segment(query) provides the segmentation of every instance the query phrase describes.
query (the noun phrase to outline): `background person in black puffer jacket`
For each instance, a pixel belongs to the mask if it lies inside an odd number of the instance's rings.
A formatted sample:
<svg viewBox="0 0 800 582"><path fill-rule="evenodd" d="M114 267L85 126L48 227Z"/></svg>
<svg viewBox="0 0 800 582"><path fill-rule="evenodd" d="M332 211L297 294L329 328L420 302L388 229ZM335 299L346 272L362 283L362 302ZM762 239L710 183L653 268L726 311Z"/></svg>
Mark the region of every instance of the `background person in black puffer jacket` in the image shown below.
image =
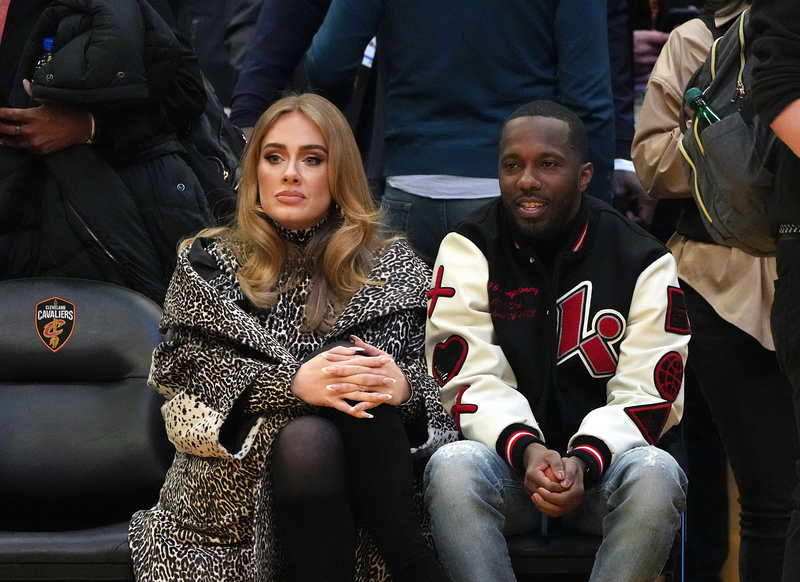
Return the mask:
<svg viewBox="0 0 800 582"><path fill-rule="evenodd" d="M202 186L182 157L186 151L177 138L205 110L206 95L201 74L189 45L178 40L165 19L172 19L169 7L163 0L60 0L40 4L39 17L12 1L8 19L15 17L14 6L25 18L7 24L0 47L3 79L9 79L8 51L19 53L20 23L30 30L11 86L5 85L11 107L0 110L0 185L0 278L52 275L105 280L133 288L162 303L180 239L213 222ZM46 36L54 38L52 59L40 69L35 69Z"/></svg>

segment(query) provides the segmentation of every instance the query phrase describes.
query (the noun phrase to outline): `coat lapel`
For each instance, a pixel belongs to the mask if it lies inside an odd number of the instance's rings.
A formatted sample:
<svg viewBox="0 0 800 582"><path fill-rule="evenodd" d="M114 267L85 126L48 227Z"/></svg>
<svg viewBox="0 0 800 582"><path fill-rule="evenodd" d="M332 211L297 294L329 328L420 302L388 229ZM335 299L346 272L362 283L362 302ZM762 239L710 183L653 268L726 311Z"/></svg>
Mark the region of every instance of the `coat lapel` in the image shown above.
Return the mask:
<svg viewBox="0 0 800 582"><path fill-rule="evenodd" d="M229 261L224 253L214 253L226 264L220 265L218 260L206 248L213 242L208 239L197 239L190 248L180 253L175 275L168 290L162 327L189 326L211 336L220 337L255 350L270 359L292 363L295 359L249 312L249 303L244 297L236 299L222 296L210 282L221 275L230 279L238 267L231 254ZM429 283L430 272L403 240L392 244L369 275L370 280L379 284L365 284L348 303L327 337L339 337L348 330L394 312L410 309L425 309L425 292Z"/></svg>

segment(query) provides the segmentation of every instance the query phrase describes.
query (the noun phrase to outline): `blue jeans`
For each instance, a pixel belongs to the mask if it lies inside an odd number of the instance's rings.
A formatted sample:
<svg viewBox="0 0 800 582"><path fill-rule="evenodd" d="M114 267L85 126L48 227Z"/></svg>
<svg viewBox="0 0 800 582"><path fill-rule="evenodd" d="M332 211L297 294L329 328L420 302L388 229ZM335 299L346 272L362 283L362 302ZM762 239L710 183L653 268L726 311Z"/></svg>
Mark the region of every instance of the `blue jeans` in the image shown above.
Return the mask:
<svg viewBox="0 0 800 582"><path fill-rule="evenodd" d="M490 202L495 198L461 199L434 199L412 194L387 185L382 200L385 215L390 227L397 233L405 236L414 252L426 263L432 267L435 261L441 241L460 222L474 210Z"/></svg>
<svg viewBox="0 0 800 582"><path fill-rule="evenodd" d="M454 582L513 582L515 579L504 536L540 531L541 516L523 486L522 478L492 449L476 441L461 441L445 445L432 456L425 471L425 501L430 513L433 536L442 561ZM581 507L563 518L563 529L605 536L596 556L591 582L652 582L660 574L681 523L681 515L684 509L687 483L683 471L669 454L654 447L639 447L618 456L598 483L586 492Z"/></svg>

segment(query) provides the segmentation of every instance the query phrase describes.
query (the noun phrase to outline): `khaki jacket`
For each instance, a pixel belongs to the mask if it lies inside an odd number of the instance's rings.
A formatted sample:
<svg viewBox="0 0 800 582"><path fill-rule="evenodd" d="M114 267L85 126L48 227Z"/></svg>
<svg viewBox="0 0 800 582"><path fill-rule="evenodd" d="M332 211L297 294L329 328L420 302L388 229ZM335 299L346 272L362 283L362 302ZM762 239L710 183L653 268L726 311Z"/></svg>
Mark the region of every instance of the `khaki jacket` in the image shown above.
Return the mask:
<svg viewBox="0 0 800 582"><path fill-rule="evenodd" d="M639 180L653 198L691 198L690 187L678 145L682 136L679 124L684 90L692 75L707 57L714 40L711 32L701 19L693 19L673 30L655 65L648 83L632 146L632 158ZM769 317L774 294L774 282L777 277L774 258L755 258L737 249L694 241L676 234L667 244L677 260L679 278L693 287L715 310L720 316L758 340L765 348L774 350ZM715 24L719 27L734 18L747 7L742 7L740 11L727 17L717 17Z"/></svg>

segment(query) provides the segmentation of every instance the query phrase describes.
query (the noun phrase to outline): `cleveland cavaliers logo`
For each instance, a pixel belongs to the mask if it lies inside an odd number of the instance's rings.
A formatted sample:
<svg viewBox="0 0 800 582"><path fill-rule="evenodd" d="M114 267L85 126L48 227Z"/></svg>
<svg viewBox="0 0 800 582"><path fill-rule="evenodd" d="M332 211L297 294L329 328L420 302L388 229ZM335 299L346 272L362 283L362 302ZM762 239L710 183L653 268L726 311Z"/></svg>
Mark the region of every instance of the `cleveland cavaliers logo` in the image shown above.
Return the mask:
<svg viewBox="0 0 800 582"><path fill-rule="evenodd" d="M75 315L75 305L58 297L54 297L36 305L35 316L36 327L39 337L48 348L54 352L62 348L70 338L74 329Z"/></svg>

